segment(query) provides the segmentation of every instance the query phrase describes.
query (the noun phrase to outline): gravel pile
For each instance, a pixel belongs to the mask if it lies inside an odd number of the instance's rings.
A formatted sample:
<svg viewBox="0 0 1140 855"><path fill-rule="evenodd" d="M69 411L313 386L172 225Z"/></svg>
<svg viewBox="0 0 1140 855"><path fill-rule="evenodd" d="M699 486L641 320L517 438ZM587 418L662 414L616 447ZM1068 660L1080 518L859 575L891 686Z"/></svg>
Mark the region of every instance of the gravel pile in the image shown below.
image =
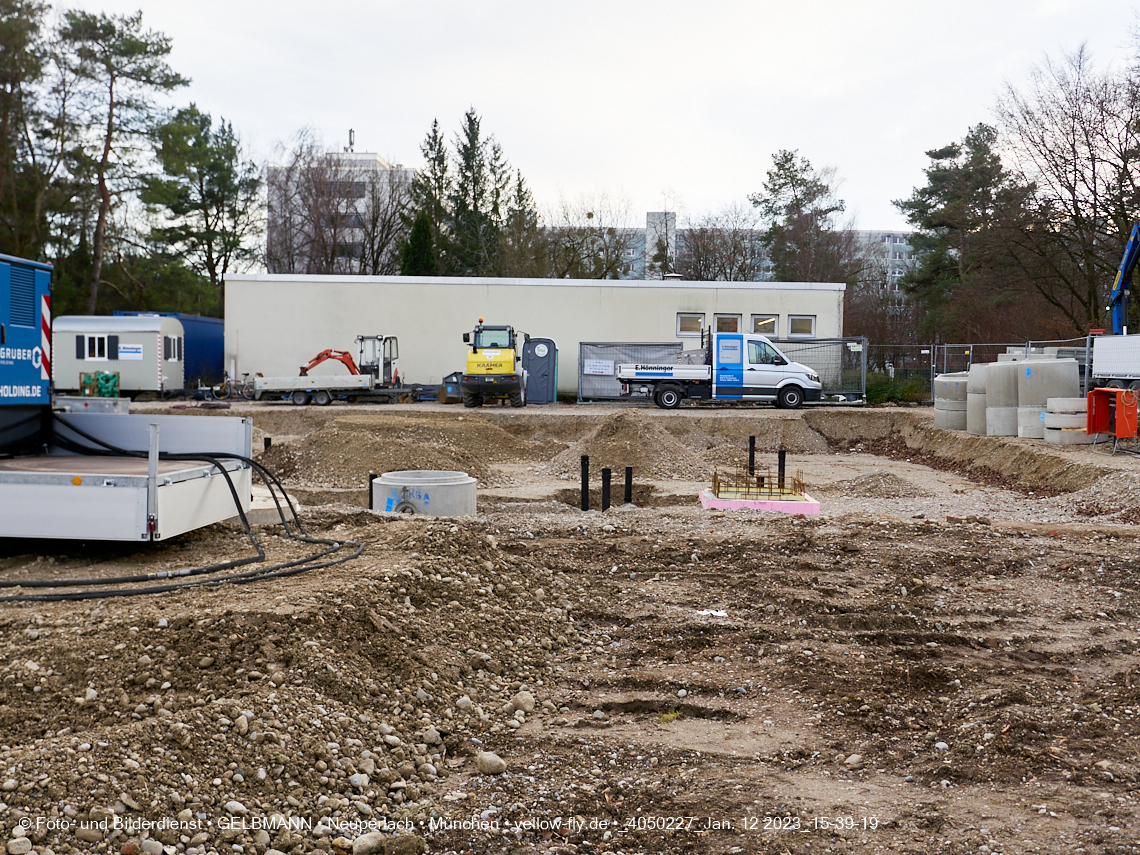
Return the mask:
<svg viewBox="0 0 1140 855"><path fill-rule="evenodd" d="M368 554L349 565L274 583L85 605L60 603L7 609L0 617L0 825L8 839L23 840L22 819L32 823L25 837L37 851L156 851L159 844L197 855L244 846L246 851L346 851L359 832L419 832L436 812L436 792L451 771L481 750L492 751L531 715L557 715L548 693L549 653L577 637L568 614L590 601L564 574L539 568L525 557L507 554L481 525L329 512L314 527L334 536L348 525L371 541ZM494 758L480 757L479 769L499 768ZM225 828L233 818L245 818L245 827Z"/></svg>
<svg viewBox="0 0 1140 855"><path fill-rule="evenodd" d="M545 468L549 473L570 478L580 473L580 460L583 455L589 455L591 470L599 472L603 468L610 468L616 472L624 472L624 467L633 466L636 476L667 480L705 478L711 475L709 467L698 455L661 426L658 420L635 412L622 412L608 416L579 440L553 458Z"/></svg>

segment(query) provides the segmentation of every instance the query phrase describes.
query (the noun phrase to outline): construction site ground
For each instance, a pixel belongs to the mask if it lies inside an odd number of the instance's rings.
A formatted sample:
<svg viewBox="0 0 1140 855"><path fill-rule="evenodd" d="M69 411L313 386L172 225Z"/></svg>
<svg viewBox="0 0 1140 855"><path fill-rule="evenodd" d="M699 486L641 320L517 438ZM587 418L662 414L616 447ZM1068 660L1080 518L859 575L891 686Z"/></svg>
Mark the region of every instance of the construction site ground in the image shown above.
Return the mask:
<svg viewBox="0 0 1140 855"><path fill-rule="evenodd" d="M290 577L140 597L0 604L0 829L9 853L447 853L1140 853L1140 570L1140 458L934 429L930 410L901 408L799 410L567 406L469 409L439 405L297 407L249 402L222 412L149 403L133 411L253 417L257 458L282 478L312 535L364 544L357 559ZM0 542L0 582L127 575L199 566L253 553L240 526L223 523L155 545L34 541ZM820 516L703 510L696 498L713 474L745 465L749 435L757 437L757 468L774 471L779 447L821 505ZM403 469L463 470L479 478L479 514L450 520L367 511L367 475ZM313 552L276 525L254 529L273 563ZM580 455L590 455L593 511L578 509ZM600 513L600 469L614 469L613 508ZM634 504L621 504L624 467L634 467ZM0 595L43 593L21 586Z"/></svg>

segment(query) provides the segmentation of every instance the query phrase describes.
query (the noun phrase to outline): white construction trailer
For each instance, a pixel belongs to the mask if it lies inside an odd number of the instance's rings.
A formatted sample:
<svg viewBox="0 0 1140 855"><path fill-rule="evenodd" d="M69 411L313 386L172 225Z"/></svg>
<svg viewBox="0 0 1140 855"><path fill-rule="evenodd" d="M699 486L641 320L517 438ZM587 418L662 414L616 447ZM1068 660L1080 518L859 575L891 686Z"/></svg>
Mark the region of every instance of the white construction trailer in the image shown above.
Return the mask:
<svg viewBox="0 0 1140 855"><path fill-rule="evenodd" d="M63 316L55 318L52 326L54 362L53 378L56 391L80 390L82 373L114 372L119 374L120 393L176 391L184 388L184 328L177 318L154 315L142 316Z"/></svg>

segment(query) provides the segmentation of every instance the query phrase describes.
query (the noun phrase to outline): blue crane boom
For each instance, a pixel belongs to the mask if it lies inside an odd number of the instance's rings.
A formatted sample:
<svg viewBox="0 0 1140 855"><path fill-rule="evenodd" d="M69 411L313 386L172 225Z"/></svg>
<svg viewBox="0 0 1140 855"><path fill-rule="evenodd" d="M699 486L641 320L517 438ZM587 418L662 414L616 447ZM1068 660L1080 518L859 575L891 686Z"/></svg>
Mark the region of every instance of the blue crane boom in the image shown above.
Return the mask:
<svg viewBox="0 0 1140 855"><path fill-rule="evenodd" d="M1110 308L1113 333L1118 335L1127 333L1128 311L1128 302L1132 277L1140 257L1140 222L1133 225L1110 295Z"/></svg>

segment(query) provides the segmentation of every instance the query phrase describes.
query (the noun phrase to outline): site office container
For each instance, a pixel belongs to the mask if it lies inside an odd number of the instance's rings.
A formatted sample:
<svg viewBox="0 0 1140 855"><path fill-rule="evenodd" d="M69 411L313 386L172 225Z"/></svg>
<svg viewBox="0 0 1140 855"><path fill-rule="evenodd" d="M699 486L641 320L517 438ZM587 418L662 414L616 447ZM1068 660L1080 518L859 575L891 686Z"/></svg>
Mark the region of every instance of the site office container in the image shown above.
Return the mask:
<svg viewBox="0 0 1140 855"><path fill-rule="evenodd" d="M57 391L80 389L81 374L100 371L119 373L119 388L122 393L175 391L185 389L184 374L185 344L183 327L179 319L154 315L133 317L117 316L64 316L56 318L53 325L53 380Z"/></svg>
<svg viewBox="0 0 1140 855"><path fill-rule="evenodd" d="M178 319L183 325L185 344L185 362L184 371L186 388L192 388L199 384L214 385L223 380L224 324L223 319L173 312L153 312L115 311L114 316L160 316Z"/></svg>

